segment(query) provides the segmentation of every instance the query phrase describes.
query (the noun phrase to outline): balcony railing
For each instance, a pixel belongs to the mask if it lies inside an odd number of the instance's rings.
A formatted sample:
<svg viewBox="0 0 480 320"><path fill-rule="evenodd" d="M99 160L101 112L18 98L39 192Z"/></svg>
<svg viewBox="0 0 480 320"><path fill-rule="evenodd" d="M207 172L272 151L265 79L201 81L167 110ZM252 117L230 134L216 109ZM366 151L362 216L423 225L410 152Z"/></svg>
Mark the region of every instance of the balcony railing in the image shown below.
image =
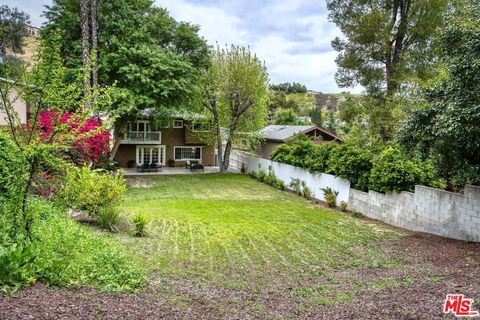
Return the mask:
<svg viewBox="0 0 480 320"><path fill-rule="evenodd" d="M125 143L161 143L161 133L159 132L125 132L123 136L122 142Z"/></svg>

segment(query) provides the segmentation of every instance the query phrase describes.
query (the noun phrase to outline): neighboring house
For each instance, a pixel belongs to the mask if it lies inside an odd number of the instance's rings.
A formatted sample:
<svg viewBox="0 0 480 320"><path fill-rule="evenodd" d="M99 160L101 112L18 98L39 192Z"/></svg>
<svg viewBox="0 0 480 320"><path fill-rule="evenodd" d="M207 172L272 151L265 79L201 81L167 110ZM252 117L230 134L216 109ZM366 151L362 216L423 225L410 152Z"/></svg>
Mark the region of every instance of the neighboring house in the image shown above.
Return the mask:
<svg viewBox="0 0 480 320"><path fill-rule="evenodd" d="M9 99L11 103L12 108L15 113L14 115L21 124L25 124L27 121L27 114L29 109L25 101L21 99L18 95L18 91L14 88L9 91ZM3 101L0 101L0 126L5 126L9 125L7 111L6 113L5 107ZM4 78L0 78L0 87L5 82L16 83L12 81ZM12 85L8 85L9 87Z"/></svg>
<svg viewBox="0 0 480 320"><path fill-rule="evenodd" d="M141 165L145 163L156 163L163 166L185 166L186 161L195 161L206 166L213 166L215 161L215 149L213 143L208 143L204 141L213 141L212 135L209 122L203 118L185 117L175 116L169 124L154 130L148 118L134 121L128 123L126 131L121 139L120 145L115 155L114 160L118 162L120 167L132 167L136 165Z"/></svg>
<svg viewBox="0 0 480 320"><path fill-rule="evenodd" d="M339 144L343 141L339 137L326 130L313 125L294 126L292 125L269 125L259 131L259 135L263 136L264 140L257 150L257 154L263 158L270 159L271 154L278 146L287 142L297 134L303 133L311 138L313 142L318 144L325 143L335 143Z"/></svg>

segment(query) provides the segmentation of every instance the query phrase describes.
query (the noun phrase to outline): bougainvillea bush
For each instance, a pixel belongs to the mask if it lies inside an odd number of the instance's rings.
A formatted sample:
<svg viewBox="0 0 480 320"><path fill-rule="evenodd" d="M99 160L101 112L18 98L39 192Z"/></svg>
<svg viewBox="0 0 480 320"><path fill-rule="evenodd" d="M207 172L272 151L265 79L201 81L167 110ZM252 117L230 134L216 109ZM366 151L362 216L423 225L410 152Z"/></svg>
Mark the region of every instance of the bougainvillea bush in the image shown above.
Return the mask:
<svg viewBox="0 0 480 320"><path fill-rule="evenodd" d="M61 144L63 141L56 141L55 136L56 132L63 130L67 130L75 133L79 138L69 143L67 154L70 156L72 161L79 164L91 163L94 168L103 160L107 158L110 151L109 143L110 135L109 131L102 128L102 123L93 117L85 121L78 121L72 113L64 113L52 110L43 110L39 112L39 118L40 136L43 142L54 141Z"/></svg>

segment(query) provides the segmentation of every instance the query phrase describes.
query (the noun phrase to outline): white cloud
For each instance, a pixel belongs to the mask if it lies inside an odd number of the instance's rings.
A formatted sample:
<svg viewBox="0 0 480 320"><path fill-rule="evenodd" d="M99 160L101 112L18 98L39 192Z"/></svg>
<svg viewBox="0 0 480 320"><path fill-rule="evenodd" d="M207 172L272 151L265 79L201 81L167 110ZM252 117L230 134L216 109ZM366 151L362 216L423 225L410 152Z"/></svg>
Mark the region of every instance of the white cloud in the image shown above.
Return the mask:
<svg viewBox="0 0 480 320"><path fill-rule="evenodd" d="M199 4L192 0L156 0L156 4L167 8L172 15L179 20L188 21L201 26L200 34L211 44L233 44L247 46L261 59L265 61L272 83L287 82L298 82L306 84L308 88L325 92L338 92L346 90L337 86L334 79L336 69L335 58L337 54L330 46L331 39L342 34L327 18L327 11L322 4L314 3L310 0L292 0L256 2L218 2L214 4L210 2ZM237 10L243 6L250 6L248 15L242 17L243 10ZM315 11L302 10L302 6L308 6L317 5ZM359 92L362 88L356 88L350 91Z"/></svg>
<svg viewBox="0 0 480 320"><path fill-rule="evenodd" d="M204 37L213 45L217 42L221 45L226 44L233 44L244 45L248 43L248 35L243 25L243 21L237 17L229 14L220 8L206 5L195 5L184 1L172 0L156 0L156 5L166 8L177 20L188 21L201 26L200 35Z"/></svg>

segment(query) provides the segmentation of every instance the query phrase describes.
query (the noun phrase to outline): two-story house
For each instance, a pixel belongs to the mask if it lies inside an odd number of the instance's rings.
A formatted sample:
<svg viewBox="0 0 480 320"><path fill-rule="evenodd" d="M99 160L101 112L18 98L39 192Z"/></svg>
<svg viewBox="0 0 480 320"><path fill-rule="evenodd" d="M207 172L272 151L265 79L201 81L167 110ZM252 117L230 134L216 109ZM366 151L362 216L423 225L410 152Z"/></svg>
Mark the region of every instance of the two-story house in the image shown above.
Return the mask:
<svg viewBox="0 0 480 320"><path fill-rule="evenodd" d="M144 119L132 121L127 124L127 129L120 139L120 144L114 158L118 163L120 167L133 167L138 165L155 163L162 166L185 166L186 161L195 162L208 166L213 166L215 161L215 151L212 133L210 126L210 122L206 119L201 117L187 117L175 116L169 123L164 125L159 128L154 128L149 119Z"/></svg>

